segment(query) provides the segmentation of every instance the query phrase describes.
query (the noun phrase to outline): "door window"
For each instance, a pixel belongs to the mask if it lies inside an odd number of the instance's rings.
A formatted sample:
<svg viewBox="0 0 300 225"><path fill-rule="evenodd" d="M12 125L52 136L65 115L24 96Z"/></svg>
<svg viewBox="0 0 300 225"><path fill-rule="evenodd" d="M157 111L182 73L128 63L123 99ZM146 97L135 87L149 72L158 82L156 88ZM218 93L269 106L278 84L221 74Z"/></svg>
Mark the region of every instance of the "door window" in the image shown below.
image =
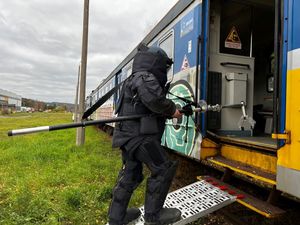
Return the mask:
<svg viewBox="0 0 300 225"><path fill-rule="evenodd" d="M231 1L223 1L222 5L220 39L220 53L248 56L250 55L251 30L252 10L251 6Z"/></svg>
<svg viewBox="0 0 300 225"><path fill-rule="evenodd" d="M159 42L159 47L161 48L167 53L168 57L173 59L174 62L174 56L173 58L174 50L174 38L173 31L171 31L171 32L164 36ZM169 70L167 74L168 79L169 81L173 74L173 64L172 66Z"/></svg>

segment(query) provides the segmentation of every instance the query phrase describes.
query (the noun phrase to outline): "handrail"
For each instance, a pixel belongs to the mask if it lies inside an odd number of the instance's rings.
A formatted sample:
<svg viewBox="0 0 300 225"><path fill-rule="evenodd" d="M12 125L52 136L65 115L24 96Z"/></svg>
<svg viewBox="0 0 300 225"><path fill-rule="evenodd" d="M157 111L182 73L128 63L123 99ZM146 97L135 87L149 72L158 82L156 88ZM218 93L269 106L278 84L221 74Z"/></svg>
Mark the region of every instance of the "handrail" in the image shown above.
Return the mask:
<svg viewBox="0 0 300 225"><path fill-rule="evenodd" d="M222 66L226 66L224 67L228 66L231 67L229 66L237 67L235 66L242 67L246 67L249 71L251 68L249 64L236 63L232 62L221 62L220 65Z"/></svg>

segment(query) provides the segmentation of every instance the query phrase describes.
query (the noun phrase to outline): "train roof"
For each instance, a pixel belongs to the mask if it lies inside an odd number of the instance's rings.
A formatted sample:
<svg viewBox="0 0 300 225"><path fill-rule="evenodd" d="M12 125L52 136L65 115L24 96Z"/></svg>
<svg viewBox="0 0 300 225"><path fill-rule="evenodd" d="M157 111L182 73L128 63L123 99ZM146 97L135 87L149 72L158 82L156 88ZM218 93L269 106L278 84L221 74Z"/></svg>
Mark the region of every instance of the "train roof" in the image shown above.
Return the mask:
<svg viewBox="0 0 300 225"><path fill-rule="evenodd" d="M104 79L101 83L94 91L98 90L100 88L105 84L116 74L133 58L137 51L137 48L140 43L144 43L148 45L162 30L166 27L183 11L193 2L196 0L179 0L169 11L159 22L147 35L137 46L137 47L133 49L127 57L112 71L108 77Z"/></svg>

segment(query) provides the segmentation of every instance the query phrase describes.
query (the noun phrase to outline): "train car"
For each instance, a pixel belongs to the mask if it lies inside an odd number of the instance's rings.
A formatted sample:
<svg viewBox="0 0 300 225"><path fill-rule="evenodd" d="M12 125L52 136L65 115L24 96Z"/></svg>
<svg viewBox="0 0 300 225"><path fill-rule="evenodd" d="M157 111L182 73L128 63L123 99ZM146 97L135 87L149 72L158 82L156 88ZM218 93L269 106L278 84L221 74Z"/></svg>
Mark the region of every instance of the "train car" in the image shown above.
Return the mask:
<svg viewBox="0 0 300 225"><path fill-rule="evenodd" d="M296 16L300 9L300 1L293 0L180 0L141 42L151 46L158 46L164 49L174 62L172 69L168 77L172 78L171 93L196 102L204 100L209 104L219 104L223 106L220 112L197 113L190 117L185 116L179 121L168 120L162 140L162 145L187 157L193 158L204 164L225 170L224 179L231 174L236 174L255 182L272 188L269 200L277 193L283 192L300 199L300 99L299 95L300 75L300 21ZM107 78L98 87L89 97L94 102L95 95L98 98L131 74L132 59L138 49L134 49ZM113 109L118 97L117 91L107 105L101 106L94 114L97 119L113 115ZM244 203L250 208L268 217L273 217L272 213L260 209L250 204ZM169 97L180 107L184 106L185 102L169 94Z"/></svg>

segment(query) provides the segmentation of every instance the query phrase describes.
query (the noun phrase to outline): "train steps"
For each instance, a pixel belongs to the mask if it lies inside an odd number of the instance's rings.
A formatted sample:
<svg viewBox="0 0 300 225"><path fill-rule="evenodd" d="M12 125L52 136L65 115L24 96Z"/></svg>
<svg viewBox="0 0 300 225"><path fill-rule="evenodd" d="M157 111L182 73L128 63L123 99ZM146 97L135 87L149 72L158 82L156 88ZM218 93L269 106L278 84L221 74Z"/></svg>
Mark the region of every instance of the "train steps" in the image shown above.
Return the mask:
<svg viewBox="0 0 300 225"><path fill-rule="evenodd" d="M221 190L226 191L230 194L236 196L236 201L242 205L264 216L268 218L275 218L280 216L284 214L286 212L285 211L265 201L263 201L255 197L244 192L239 189L232 186L215 178L207 176L200 176L199 175L198 180L204 180L215 186L220 188Z"/></svg>
<svg viewBox="0 0 300 225"><path fill-rule="evenodd" d="M222 181L219 181L213 178L214 182L220 185L225 185L232 190L244 197L243 199L238 199L237 202L254 211L268 218L275 218L285 213L285 211L271 204L272 202L276 202L281 194L279 191L276 191L276 175L272 173L260 169L240 162L228 159L222 156L213 156L215 157L210 157L202 161L205 164L217 168L221 168L225 169L225 173L223 174ZM248 194L243 192L236 188L225 183L227 182L233 174L237 174L243 177L247 177L252 182L257 182L260 184L266 185L273 188L269 195L267 201L263 201Z"/></svg>
<svg viewBox="0 0 300 225"><path fill-rule="evenodd" d="M263 170L259 169L259 168L233 160L226 158L222 156L213 156L215 157L210 157L203 160L203 163L208 165L210 166L214 166L223 168L228 169L238 174L240 174L249 177L253 179L264 183L270 186L276 185L276 174Z"/></svg>
<svg viewBox="0 0 300 225"><path fill-rule="evenodd" d="M169 208L176 208L180 210L182 214L181 220L172 225L182 225L190 223L197 220L201 217L213 212L226 206L236 201L237 196L230 194L224 190L222 190L218 187L206 180L202 179L202 180L196 182L175 191L169 193L165 201L164 207ZM140 207L141 215L137 220L130 223L130 225L144 225L144 219L143 217L144 213L144 208Z"/></svg>

